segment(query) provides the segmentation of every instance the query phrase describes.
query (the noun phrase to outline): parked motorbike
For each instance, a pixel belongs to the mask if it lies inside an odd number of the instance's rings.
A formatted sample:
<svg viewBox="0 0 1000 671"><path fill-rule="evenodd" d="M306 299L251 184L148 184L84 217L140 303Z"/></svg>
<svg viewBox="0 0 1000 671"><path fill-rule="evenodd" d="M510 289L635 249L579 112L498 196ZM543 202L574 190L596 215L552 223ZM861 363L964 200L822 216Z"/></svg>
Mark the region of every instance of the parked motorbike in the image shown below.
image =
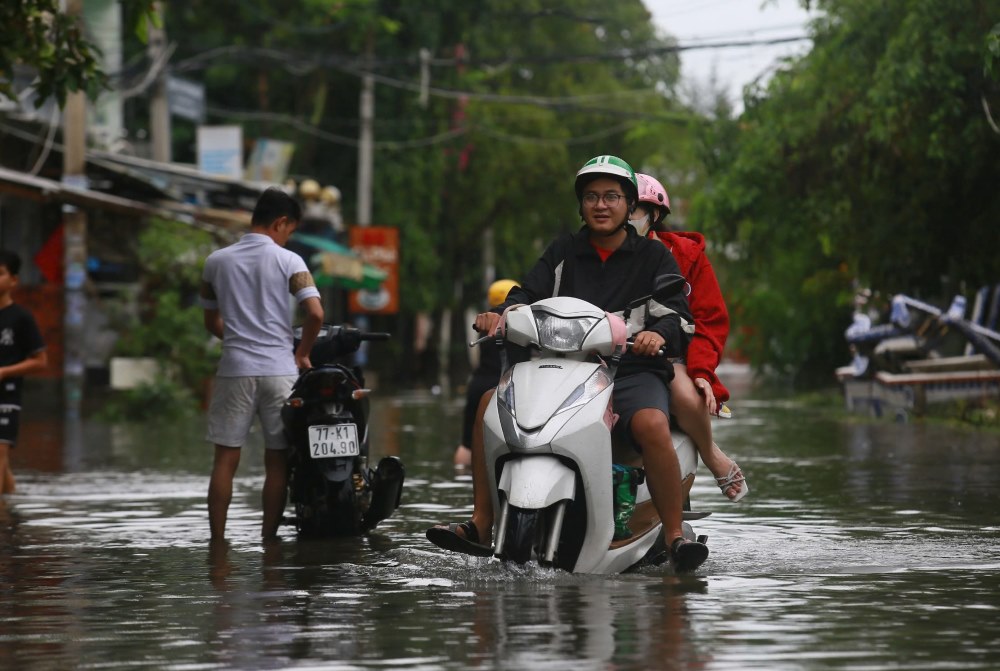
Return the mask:
<svg viewBox="0 0 1000 671"><path fill-rule="evenodd" d="M389 339L388 333L364 332L352 327L324 324L309 356L314 366L300 375L282 410L282 419L291 450L289 461L289 495L295 516L284 521L293 524L301 536L347 536L367 533L399 506L405 473L401 460L393 456L382 458L374 471L369 468L369 390L365 386L362 370L347 361L364 342ZM296 329L296 347L302 330Z"/></svg>
<svg viewBox="0 0 1000 671"><path fill-rule="evenodd" d="M539 350L540 357L505 368L485 416L484 447L495 512L493 555L519 564L535 559L539 564L582 573L616 573L647 564L662 564L670 558L662 527L645 482L638 485L634 508L627 522L626 538L615 539L615 505L613 493L613 463L618 469L636 467L639 457L629 446L612 445L612 395L615 371L634 331L640 330L645 316L630 320L631 313L683 290L684 277L664 277L653 295L631 304L621 319L577 298L555 297L507 310L497 331L498 345L504 341ZM691 440L677 430L672 437L681 467L683 494L687 502L697 466L697 452ZM693 527L684 520L682 533L690 540L696 539ZM685 520L702 518L708 514L685 512Z"/></svg>

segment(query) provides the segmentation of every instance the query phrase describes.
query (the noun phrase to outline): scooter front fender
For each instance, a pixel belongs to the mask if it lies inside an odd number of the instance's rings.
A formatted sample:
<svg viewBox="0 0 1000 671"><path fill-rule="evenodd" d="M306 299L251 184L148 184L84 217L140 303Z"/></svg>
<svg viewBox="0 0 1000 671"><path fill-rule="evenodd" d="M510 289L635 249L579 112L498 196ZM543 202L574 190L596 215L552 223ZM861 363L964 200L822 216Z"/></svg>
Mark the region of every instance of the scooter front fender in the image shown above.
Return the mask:
<svg viewBox="0 0 1000 671"><path fill-rule="evenodd" d="M574 472L558 459L548 455L535 455L513 459L503 464L498 487L505 495L510 505L523 509L544 509L562 500L572 500L575 496L576 480Z"/></svg>

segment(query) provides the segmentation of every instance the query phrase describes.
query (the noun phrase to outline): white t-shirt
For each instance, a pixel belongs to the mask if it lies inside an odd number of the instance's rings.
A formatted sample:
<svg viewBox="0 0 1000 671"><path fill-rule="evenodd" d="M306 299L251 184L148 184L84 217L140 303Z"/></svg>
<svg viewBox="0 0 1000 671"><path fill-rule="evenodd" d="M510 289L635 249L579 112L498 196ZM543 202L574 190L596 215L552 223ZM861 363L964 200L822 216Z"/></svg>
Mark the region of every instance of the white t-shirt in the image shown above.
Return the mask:
<svg viewBox="0 0 1000 671"><path fill-rule="evenodd" d="M219 310L223 321L224 334L222 353L217 372L220 377L290 375L298 374L294 357L290 297L290 279L298 273L309 272L305 263L299 255L280 246L267 236L259 233L247 233L237 243L214 252L207 258L202 279L212 286L216 299L201 298L203 308ZM309 285L294 293L295 300L300 303L308 298L320 296L317 287Z"/></svg>

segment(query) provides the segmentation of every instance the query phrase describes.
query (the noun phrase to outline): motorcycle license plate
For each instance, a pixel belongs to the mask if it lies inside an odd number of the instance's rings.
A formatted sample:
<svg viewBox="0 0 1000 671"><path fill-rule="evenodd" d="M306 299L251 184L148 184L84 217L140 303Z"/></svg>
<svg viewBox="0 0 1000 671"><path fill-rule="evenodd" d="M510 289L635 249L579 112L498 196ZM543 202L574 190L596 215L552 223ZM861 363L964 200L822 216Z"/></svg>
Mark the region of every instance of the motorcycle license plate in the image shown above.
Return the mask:
<svg viewBox="0 0 1000 671"><path fill-rule="evenodd" d="M356 424L338 424L336 425L316 425L308 427L310 451L310 456L315 459L320 458L351 456L358 456L360 451Z"/></svg>

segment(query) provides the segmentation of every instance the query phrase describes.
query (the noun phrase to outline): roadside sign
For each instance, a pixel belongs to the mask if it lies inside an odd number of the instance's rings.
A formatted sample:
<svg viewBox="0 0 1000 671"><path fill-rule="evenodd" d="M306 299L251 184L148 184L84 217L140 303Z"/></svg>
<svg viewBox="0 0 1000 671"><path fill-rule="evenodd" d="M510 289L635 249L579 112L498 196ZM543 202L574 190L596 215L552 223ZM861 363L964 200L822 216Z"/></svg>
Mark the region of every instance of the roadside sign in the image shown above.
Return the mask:
<svg viewBox="0 0 1000 671"><path fill-rule="evenodd" d="M201 83L168 75L166 82L168 108L171 115L187 119L201 124L205 118L205 87Z"/></svg>
<svg viewBox="0 0 1000 671"><path fill-rule="evenodd" d="M349 231L350 246L361 258L364 262L381 269L386 273L386 278L377 290L352 290L349 295L349 311L356 314L396 314L399 309L399 236L398 228L380 226L352 226Z"/></svg>

